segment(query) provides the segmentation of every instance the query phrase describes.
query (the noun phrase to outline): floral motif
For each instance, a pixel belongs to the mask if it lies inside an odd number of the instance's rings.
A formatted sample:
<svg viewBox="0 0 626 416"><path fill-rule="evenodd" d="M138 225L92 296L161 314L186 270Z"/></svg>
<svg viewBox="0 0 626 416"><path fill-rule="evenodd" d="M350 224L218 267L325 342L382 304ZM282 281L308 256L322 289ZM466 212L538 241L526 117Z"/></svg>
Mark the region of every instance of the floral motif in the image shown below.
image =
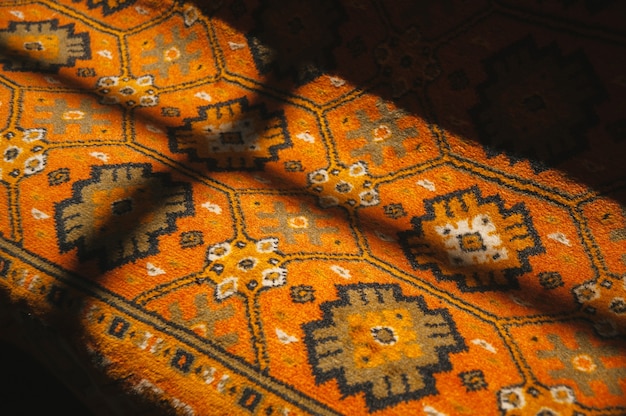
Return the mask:
<svg viewBox="0 0 626 416"><path fill-rule="evenodd" d="M365 392L365 400L371 411L379 410L402 401L415 400L428 395L437 394L433 373L447 371L451 368L448 355L465 349L465 345L447 311L443 309L429 310L422 297L404 297L398 285L368 284L338 286L339 300L321 304L324 315L322 320L308 323L303 326L311 364L317 381L322 383L332 379L336 380L342 393L347 396Z"/></svg>
<svg viewBox="0 0 626 416"><path fill-rule="evenodd" d="M603 276L597 280L585 282L572 290L575 299L582 306L582 310L595 322L595 327L598 334L604 337L612 337L622 334L626 334L626 277L610 276Z"/></svg>
<svg viewBox="0 0 626 416"><path fill-rule="evenodd" d="M579 303L583 304L588 303L597 299L600 298L600 291L596 283L592 282L587 282L573 289L573 291Z"/></svg>
<svg viewBox="0 0 626 416"><path fill-rule="evenodd" d="M504 416L514 416L523 414L534 415L583 415L582 409L576 400L574 393L571 388L561 385L546 387L539 385L518 386L505 387L498 392L498 398L499 406Z"/></svg>
<svg viewBox="0 0 626 416"><path fill-rule="evenodd" d="M504 208L504 203L498 195L483 199L478 188L474 187L467 190L459 191L426 201L426 216L412 218L413 230L400 233L401 243L412 266L417 269L431 269L438 279L455 281L463 291L479 291L501 289L518 286L515 277L532 270L527 257L544 251L527 211L521 202L510 209Z"/></svg>
<svg viewBox="0 0 626 416"><path fill-rule="evenodd" d="M101 95L101 104L120 104L130 108L141 107L151 107L158 104L158 96L157 89L153 84L154 78L150 75L145 75L137 78L130 76L119 77L117 76L108 76L100 78L96 83L97 88L96 92Z"/></svg>
<svg viewBox="0 0 626 416"><path fill-rule="evenodd" d="M201 279L208 278L217 285L215 296L217 300L222 301L237 293L247 296L257 293L262 290L285 285L287 280L287 270L280 266L282 255L278 250L278 238L268 238L260 240L241 239L219 243L208 248L207 253L208 264L205 269Z"/></svg>
<svg viewBox="0 0 626 416"><path fill-rule="evenodd" d="M374 185L372 178L368 173L366 163L359 162L347 167L340 165L334 168L322 169L313 172L308 175L309 187L319 195L319 203L323 208L327 208L335 206L343 206L352 209L359 207L373 206L379 203L379 197Z"/></svg>
<svg viewBox="0 0 626 416"><path fill-rule="evenodd" d="M49 143L45 140L46 129L21 129L20 127L6 130L0 134L0 182L10 183L9 184L18 182L21 178L35 174L41 171L45 168L47 159L46 151Z"/></svg>

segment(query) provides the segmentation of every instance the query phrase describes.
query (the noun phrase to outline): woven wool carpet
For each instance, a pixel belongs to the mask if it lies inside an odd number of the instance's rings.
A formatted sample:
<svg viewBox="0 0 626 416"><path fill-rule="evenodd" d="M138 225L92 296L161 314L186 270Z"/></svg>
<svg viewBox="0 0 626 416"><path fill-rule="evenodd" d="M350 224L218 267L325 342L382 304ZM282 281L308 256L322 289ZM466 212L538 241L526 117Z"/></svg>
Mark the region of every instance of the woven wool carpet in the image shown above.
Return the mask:
<svg viewBox="0 0 626 416"><path fill-rule="evenodd" d="M220 0L192 3L170 0L8 0L0 2L0 334L45 362L96 414L267 415L626 415L626 24L626 9L620 1L534 1Z"/></svg>

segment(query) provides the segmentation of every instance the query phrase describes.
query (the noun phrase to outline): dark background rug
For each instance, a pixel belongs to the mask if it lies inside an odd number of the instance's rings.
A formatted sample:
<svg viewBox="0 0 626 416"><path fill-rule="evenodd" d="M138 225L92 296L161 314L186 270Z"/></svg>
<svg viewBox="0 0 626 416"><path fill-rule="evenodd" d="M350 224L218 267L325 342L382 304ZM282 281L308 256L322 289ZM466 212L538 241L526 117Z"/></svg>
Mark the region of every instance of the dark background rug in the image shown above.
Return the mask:
<svg viewBox="0 0 626 416"><path fill-rule="evenodd" d="M10 344L0 341L0 368L3 385L0 389L0 414L7 416L31 416L49 414L75 415L88 416L92 414L51 372L35 359L23 351Z"/></svg>

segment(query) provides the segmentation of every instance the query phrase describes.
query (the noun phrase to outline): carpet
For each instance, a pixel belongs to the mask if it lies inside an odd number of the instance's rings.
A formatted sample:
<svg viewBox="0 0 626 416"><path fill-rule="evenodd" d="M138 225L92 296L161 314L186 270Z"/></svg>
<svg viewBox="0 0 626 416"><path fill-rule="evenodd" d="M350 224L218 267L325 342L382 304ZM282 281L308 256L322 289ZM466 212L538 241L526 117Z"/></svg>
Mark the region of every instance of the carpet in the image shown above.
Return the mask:
<svg viewBox="0 0 626 416"><path fill-rule="evenodd" d="M0 335L40 358L95 414L262 415L626 415L626 36L626 8L621 1L543 0L412 1L344 0L217 0L192 3L175 0L9 0L0 2Z"/></svg>

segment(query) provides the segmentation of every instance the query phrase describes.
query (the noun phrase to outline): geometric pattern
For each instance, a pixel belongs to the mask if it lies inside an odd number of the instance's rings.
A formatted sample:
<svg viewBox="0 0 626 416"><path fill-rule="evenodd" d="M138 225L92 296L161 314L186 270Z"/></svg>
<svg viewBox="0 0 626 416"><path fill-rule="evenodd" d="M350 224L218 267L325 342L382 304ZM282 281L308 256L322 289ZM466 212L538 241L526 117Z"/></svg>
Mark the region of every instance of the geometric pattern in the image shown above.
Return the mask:
<svg viewBox="0 0 626 416"><path fill-rule="evenodd" d="M130 6L137 1L135 0L87 0L87 5L90 9L94 9L98 7L102 7L102 14L105 16L115 13L117 11Z"/></svg>
<svg viewBox="0 0 626 416"><path fill-rule="evenodd" d="M541 386L531 386L526 388L519 386L513 386L502 389L499 393L499 406L502 414L509 415L521 414L552 415L560 414L585 415L575 410L577 406L575 395L568 386L559 385L548 388Z"/></svg>
<svg viewBox="0 0 626 416"><path fill-rule="evenodd" d="M462 291L475 291L502 290L518 287L517 277L532 271L528 260L529 256L542 253L544 249L533 226L528 212L522 202L507 210L503 201L498 195L483 198L477 186L466 190L457 191L425 202L427 215L412 218L413 230L400 233L400 239L404 252L414 269L431 269L439 280L454 280Z"/></svg>
<svg viewBox="0 0 626 416"><path fill-rule="evenodd" d="M312 367L318 384L335 378L343 395L353 395L363 391L370 411L376 411L393 405L397 402L420 398L429 395L438 394L433 373L451 370L448 355L464 350L465 345L447 311L442 309L430 310L421 297L404 297L397 285L362 284L337 287L339 300L324 303L319 306L324 312L324 320L305 323L306 342Z"/></svg>
<svg viewBox="0 0 626 416"><path fill-rule="evenodd" d="M626 379L626 367L606 367L604 362L609 357L619 356L620 350L612 346L605 346L595 347L586 336L584 332L576 332L575 337L578 345L577 349L568 347L558 335L548 333L547 337L554 346L554 350L537 350L537 356L542 359L559 359L563 367L556 370L551 370L550 375L557 380L563 378L575 381L577 388L587 396L595 396L592 387L595 382L601 382L605 384L609 392L614 395L623 396L624 392L620 386L620 380Z"/></svg>
<svg viewBox="0 0 626 416"><path fill-rule="evenodd" d="M235 100L198 108L199 117L184 119L183 127L169 128L170 150L179 153L187 153L191 161L205 163L209 170L261 170L266 162L278 159L278 150L290 146L290 140L285 130L285 122L282 112L267 113L264 104L250 107L246 97Z"/></svg>
<svg viewBox="0 0 626 416"><path fill-rule="evenodd" d="M347 167L340 165L332 169L320 169L308 174L308 180L309 186L313 192L319 195L319 205L323 208L327 208L335 206L343 206L350 209L354 209L360 206L373 206L379 203L378 192L373 187L372 179L368 172L367 165L363 162L359 162Z"/></svg>
<svg viewBox="0 0 626 416"><path fill-rule="evenodd" d="M208 278L216 284L215 297L217 301L222 301L235 294L250 296L259 291L286 285L287 270L278 266L280 261L280 254L277 250L279 240L272 238L254 241L225 242L209 247L207 254L208 263L203 275L202 279Z"/></svg>
<svg viewBox="0 0 626 416"><path fill-rule="evenodd" d="M62 67L73 67L78 59L89 59L91 54L89 34L85 32L81 33L74 33L74 24L60 26L57 18L48 21L30 22L17 22L11 21L6 29L0 30L0 43L5 45L5 50L0 57L0 63L4 63L3 70L8 71L31 71L35 70L44 72L55 73Z"/></svg>
<svg viewBox="0 0 626 416"><path fill-rule="evenodd" d="M610 235L610 239L613 241L619 241L626 240L626 220L624 221L624 225L622 228L618 228L611 231ZM625 206L622 210L622 215L623 213L625 220L626 218L626 208Z"/></svg>
<svg viewBox="0 0 626 416"><path fill-rule="evenodd" d="M389 147L393 149L393 153L396 158L401 158L407 154L403 142L408 138L417 135L417 130L413 127L402 129L397 126L397 119L407 115L405 111L397 110L391 111L384 102L379 101L376 105L382 117L376 120L370 120L364 110L359 110L356 116L360 123L360 128L356 130L350 131L346 134L346 138L350 140L358 139L365 137L368 142L365 146L353 150L350 154L354 157L358 157L369 156L375 165L379 165L383 164L386 148Z"/></svg>
<svg viewBox="0 0 626 416"><path fill-rule="evenodd" d="M0 2L0 287L0 338L25 342L97 413L202 415L223 414L287 415L556 415L615 416L625 414L626 332L626 143L624 131L626 33L622 1L383 1L227 0L201 3L183 0L8 0Z"/></svg>
<svg viewBox="0 0 626 416"><path fill-rule="evenodd" d="M23 129L18 127L0 132L0 181L6 183L13 183L18 181L23 177L35 174L43 170L46 164L46 154L47 142L45 138L47 130L42 128L32 129Z"/></svg>
<svg viewBox="0 0 626 416"><path fill-rule="evenodd" d="M480 370L471 370L473 371L464 372L460 373L459 376L463 384L468 392L475 391L487 388L488 385L484 379L484 373Z"/></svg>
<svg viewBox="0 0 626 416"><path fill-rule="evenodd" d="M155 106L158 102L158 95L155 90L153 76L151 75L144 75L137 78L133 77L125 77L109 76L103 77L97 80L96 86L100 87L95 91L101 96L100 103L109 105L120 104L125 104L128 108L141 107L148 107Z"/></svg>
<svg viewBox="0 0 626 416"><path fill-rule="evenodd" d="M176 219L194 213L191 203L191 190L189 185L181 182L172 182L169 174L153 173L150 165L130 164L98 166L92 168L90 179L73 183L73 198L64 200L56 205L57 232L61 251L67 251L77 247L80 262L97 257L102 270L108 270L158 252L158 237L163 234L168 234L176 230Z"/></svg>
<svg viewBox="0 0 626 416"><path fill-rule="evenodd" d="M169 66L177 65L185 76L189 74L190 64L200 56L200 51L189 53L188 48L191 42L190 41L196 40L196 33L191 33L188 38L181 38L180 30L178 26L174 26L172 34L172 42L165 42L163 34L159 33L155 39L156 44L154 48L143 52L142 57L156 58L158 62L154 62L147 65L143 65L141 69L147 73L153 73L157 71L161 78L168 78Z"/></svg>
<svg viewBox="0 0 626 416"><path fill-rule="evenodd" d="M68 125L78 125L81 134L90 134L97 126L101 128L110 125L110 121L99 116L110 114L110 109L99 106L91 99L82 99L77 109L69 105L65 99L55 99L53 106L36 106L35 111L39 113L46 112L50 112L51 116L34 120L39 124L50 124L52 127L51 132L55 134L66 134Z"/></svg>
<svg viewBox="0 0 626 416"><path fill-rule="evenodd" d="M237 333L229 333L221 335L215 333L215 329L218 322L223 321L231 317L234 313L232 304L220 309L214 310L207 306L208 303L205 294L198 294L193 301L196 308L196 314L190 319L185 318L182 308L178 302L172 303L169 308L172 321L189 328L201 336L210 340L226 348L236 343L238 339Z"/></svg>
<svg viewBox="0 0 626 416"><path fill-rule="evenodd" d="M318 225L317 220L331 219L330 215L319 215L314 213L305 204L301 204L299 212L295 215L288 213L285 206L280 202L274 202L274 213L259 212L256 216L263 219L275 219L279 221L279 225L270 227L262 227L262 231L270 235L274 235L278 233L283 235L286 242L290 244L295 244L297 235L302 234L306 234L310 243L315 246L322 246L321 235L327 233L335 233L339 230L334 227L326 227Z"/></svg>
<svg viewBox="0 0 626 416"><path fill-rule="evenodd" d="M572 293L577 303L581 305L582 310L588 315L594 317L596 321L596 331L600 336L609 337L613 337L617 335L626 333L626 288L624 279L613 275L613 278L608 278L597 281L586 281L572 289Z"/></svg>

